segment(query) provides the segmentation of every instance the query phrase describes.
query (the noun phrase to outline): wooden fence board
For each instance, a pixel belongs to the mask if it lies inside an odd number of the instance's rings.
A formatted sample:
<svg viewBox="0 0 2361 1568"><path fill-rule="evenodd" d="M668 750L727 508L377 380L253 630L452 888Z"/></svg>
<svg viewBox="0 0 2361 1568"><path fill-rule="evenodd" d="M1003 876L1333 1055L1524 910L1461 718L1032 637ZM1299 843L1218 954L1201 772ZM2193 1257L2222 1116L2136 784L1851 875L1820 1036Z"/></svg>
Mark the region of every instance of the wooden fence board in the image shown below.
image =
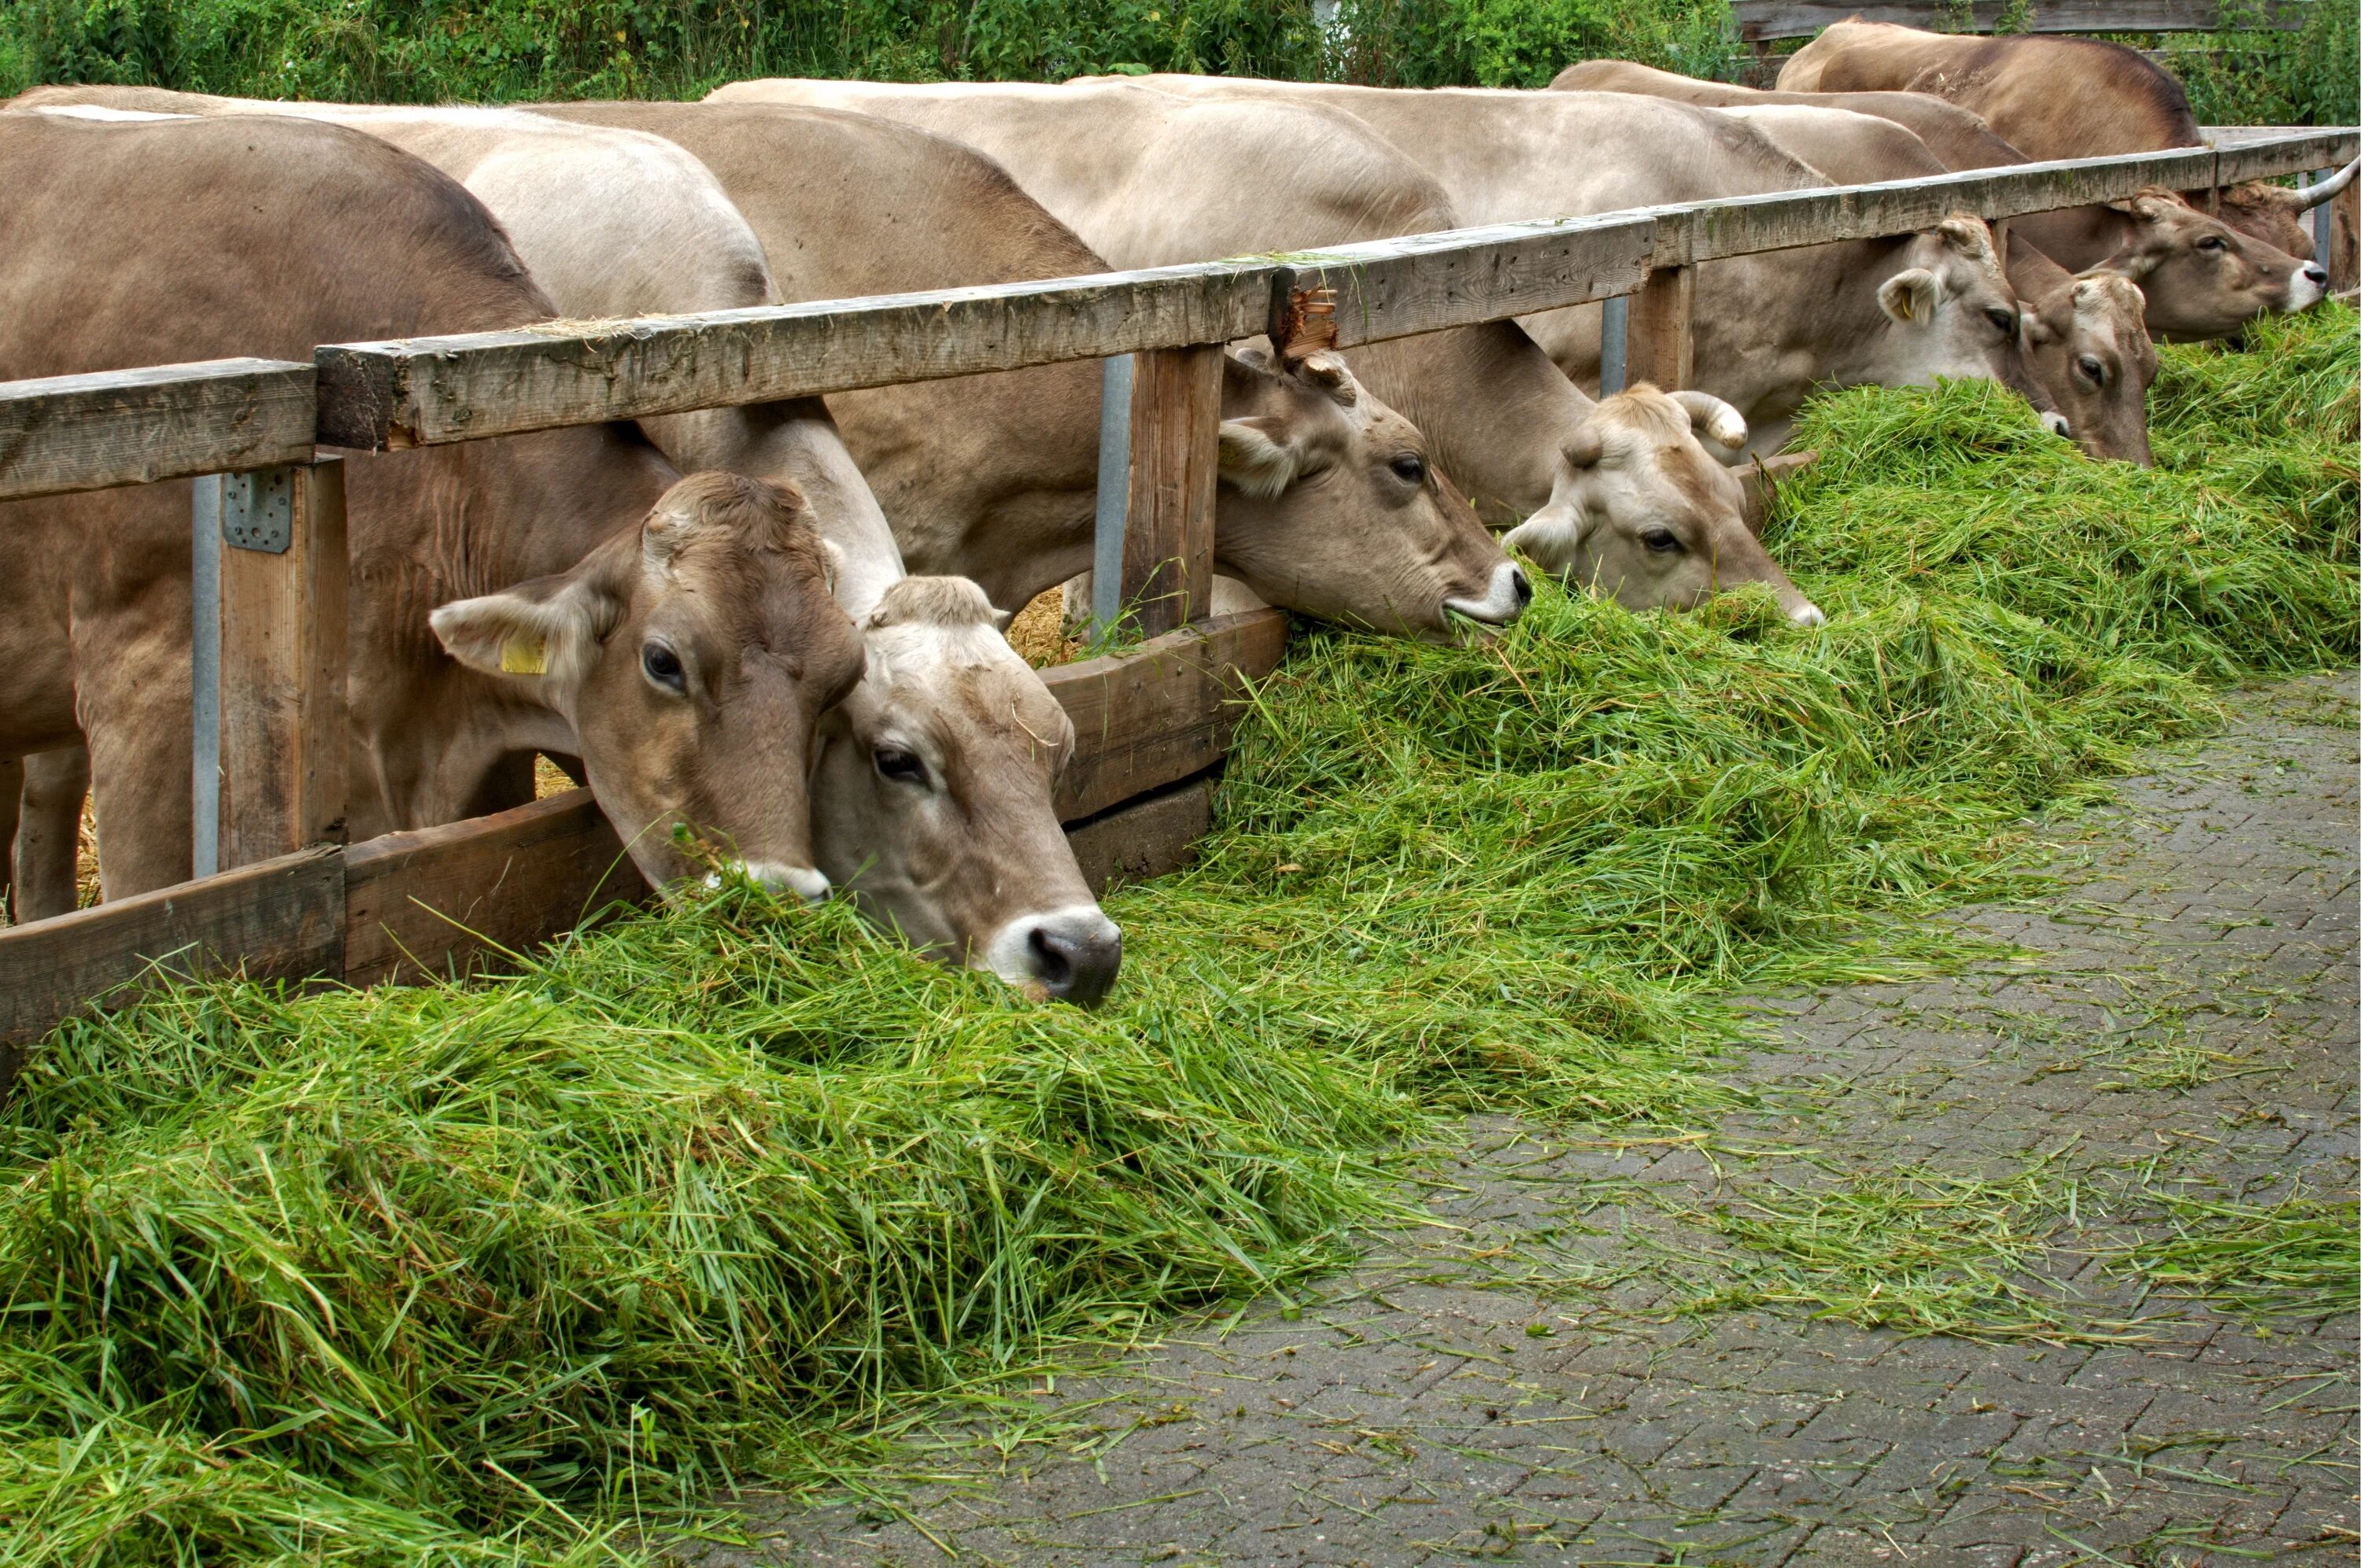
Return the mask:
<svg viewBox="0 0 2361 1568"><path fill-rule="evenodd" d="M321 440L375 449L426 445L565 425L808 396L1251 336L1266 329L1275 266L1258 263L1213 263L1052 280L602 323L556 323L504 332L320 347L318 352Z"/></svg>
<svg viewBox="0 0 2361 1568"><path fill-rule="evenodd" d="M341 850L324 847L262 861L218 875L0 932L0 1046L38 1039L60 1020L139 980L156 964L177 975L242 972L251 979L292 978L342 971L345 931L345 864Z"/></svg>
<svg viewBox="0 0 2361 1568"><path fill-rule="evenodd" d="M314 370L307 365L249 357L0 383L0 500L309 461L313 455Z"/></svg>
<svg viewBox="0 0 2361 1568"><path fill-rule="evenodd" d="M553 938L611 904L642 902L650 893L588 790L577 789L492 816L428 828L396 832L354 846L346 854L342 972L358 985L463 971L505 948L520 951Z"/></svg>
<svg viewBox="0 0 2361 1568"><path fill-rule="evenodd" d="M1927 227L1963 209L1994 220L2032 213L2119 199L2150 184L2185 191L2213 182L2214 153L2204 148L2097 159L2059 160L1908 181L1763 194L1656 209L1655 266L1665 267L1784 248L1906 233ZM2257 163L2268 162L2270 156L2257 149Z"/></svg>
<svg viewBox="0 0 2361 1568"><path fill-rule="evenodd" d="M1620 294L1638 286L1646 274L1653 239L1652 219L1611 214L1601 217L1500 225L1351 245L1283 258L1294 276L1281 281L1278 297L1283 301L1296 289L1319 286L1334 290L1338 345L1343 346L1479 323Z"/></svg>
<svg viewBox="0 0 2361 1568"><path fill-rule="evenodd" d="M2253 140L2217 146L2217 181L2226 186L2246 181L2306 171L2293 160L2311 159L2310 169L2340 168L2361 154L2361 131L2346 127L2314 130L2296 130L2266 141Z"/></svg>
<svg viewBox="0 0 2361 1568"><path fill-rule="evenodd" d="M1064 707L1077 729L1077 751L1059 782L1056 805L1061 821L1073 822L1208 767L1224 754L1235 721L1240 683L1224 666L1256 678L1275 667L1284 648L1286 617L1265 609L1212 619L1151 641L1127 655L1089 660L1040 672Z"/></svg>
<svg viewBox="0 0 2361 1568"><path fill-rule="evenodd" d="M1735 0L1731 9L1741 39L1749 42L1810 37L1834 22L1854 18L1948 32L1989 33L2011 7L1995 0L1974 0L1970 19L1952 0L1905 0L1902 3L1861 4L1854 0ZM2048 34L2212 32L2219 29L2224 8L2218 0L2038 0L2023 20L2023 30ZM2299 29L2310 6L2331 0L2266 0L2251 8L2257 25L2268 29Z"/></svg>

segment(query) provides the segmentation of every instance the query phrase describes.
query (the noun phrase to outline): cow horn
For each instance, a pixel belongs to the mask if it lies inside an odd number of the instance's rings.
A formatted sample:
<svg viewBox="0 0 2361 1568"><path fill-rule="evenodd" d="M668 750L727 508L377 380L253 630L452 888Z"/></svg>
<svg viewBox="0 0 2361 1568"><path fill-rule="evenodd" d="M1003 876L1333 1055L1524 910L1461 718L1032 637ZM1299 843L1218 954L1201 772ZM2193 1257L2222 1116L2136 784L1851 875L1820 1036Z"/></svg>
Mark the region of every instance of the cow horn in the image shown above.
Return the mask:
<svg viewBox="0 0 2361 1568"><path fill-rule="evenodd" d="M2274 188L2274 193L2283 201L2290 212L2307 211L2341 194L2354 180L2357 170L2361 170L2361 158L2357 158L2322 183L2299 191Z"/></svg>
<svg viewBox="0 0 2361 1568"><path fill-rule="evenodd" d="M1587 422L1568 437L1563 450L1567 462L1576 468L1588 468L1598 463L1604 453L1604 438L1595 418Z"/></svg>
<svg viewBox="0 0 2361 1568"><path fill-rule="evenodd" d="M1708 393L1692 389L1677 389L1668 395L1688 413L1693 430L1708 437L1726 449L1734 452L1743 447L1747 437L1747 426L1742 415L1730 403Z"/></svg>

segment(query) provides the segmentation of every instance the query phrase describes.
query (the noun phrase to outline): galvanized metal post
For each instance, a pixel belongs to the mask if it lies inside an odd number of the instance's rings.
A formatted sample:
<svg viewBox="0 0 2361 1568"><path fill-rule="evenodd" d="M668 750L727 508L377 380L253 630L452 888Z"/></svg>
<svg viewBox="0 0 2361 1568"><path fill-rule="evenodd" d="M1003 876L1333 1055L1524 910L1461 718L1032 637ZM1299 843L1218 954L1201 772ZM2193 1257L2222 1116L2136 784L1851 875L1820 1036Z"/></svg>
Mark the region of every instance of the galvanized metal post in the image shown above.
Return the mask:
<svg viewBox="0 0 2361 1568"><path fill-rule="evenodd" d="M1624 390L1628 381L1629 296L1618 295L1601 301L1602 313L1599 381L1599 395L1603 398Z"/></svg>
<svg viewBox="0 0 2361 1568"><path fill-rule="evenodd" d="M1132 404L1137 356L1120 356L1104 359L1091 609L1094 636L1113 627L1122 612L1123 566L1130 485Z"/></svg>
<svg viewBox="0 0 2361 1568"><path fill-rule="evenodd" d="M204 475L193 479L192 556L192 878L204 878L219 872L220 776L220 671L221 651L220 573L223 528L222 511L224 475Z"/></svg>
<svg viewBox="0 0 2361 1568"><path fill-rule="evenodd" d="M2334 236L2334 202L2323 202L2312 208L2311 214L2313 232L2313 260L2324 269L2328 268ZM2321 170L2305 184L2309 187L2324 183L2336 170Z"/></svg>

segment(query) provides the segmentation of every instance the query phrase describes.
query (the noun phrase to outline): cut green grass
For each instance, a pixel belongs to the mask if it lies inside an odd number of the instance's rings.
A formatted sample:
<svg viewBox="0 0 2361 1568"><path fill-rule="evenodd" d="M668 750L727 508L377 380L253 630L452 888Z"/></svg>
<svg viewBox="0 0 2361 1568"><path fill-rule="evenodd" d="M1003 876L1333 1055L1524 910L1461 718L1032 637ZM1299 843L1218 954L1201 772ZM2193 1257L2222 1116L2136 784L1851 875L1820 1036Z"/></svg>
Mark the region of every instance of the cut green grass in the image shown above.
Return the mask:
<svg viewBox="0 0 2361 1568"><path fill-rule="evenodd" d="M1824 466L1784 493L1771 539L1833 623L1800 632L1752 592L1690 616L1640 616L1543 585L1527 619L1499 641L1446 649L1314 630L1254 695L1198 870L1111 899L1130 955L1118 995L1098 1013L1028 1004L988 979L939 970L861 930L844 908L785 909L743 886L622 920L469 986L300 995L230 982L181 989L62 1031L37 1053L0 1121L0 1563L568 1563L628 1558L740 1482L796 1481L882 1462L928 1397L987 1389L1071 1345L1123 1343L1185 1304L1281 1287L1348 1256L1347 1231L1389 1203L1386 1155L1479 1106L1648 1130L1699 1126L1742 1098L1716 1070L1742 1025L1719 1000L1740 988L1902 974L1962 956L1936 910L2033 885L2018 855L2030 813L2096 796L2143 745L2216 723L2216 682L2356 660L2354 314L2334 308L2257 330L2257 354L2168 349L2154 473L2085 465L2015 405L1975 387L1830 397L1806 419ZM2044 1212L2032 1195L1894 1189L1745 1218L1799 1299L1973 1332L2022 1303L1945 1255L2009 1257ZM1915 1273L1905 1309L1868 1271L1894 1255Z"/></svg>
<svg viewBox="0 0 2361 1568"><path fill-rule="evenodd" d="M2352 1197L2325 1198L2298 1188L2270 1202L2246 1202L2181 1194L2158 1194L2170 1234L2131 1245L2110 1266L2119 1273L2142 1278L2167 1294L2200 1299L2222 1311L2248 1320L2350 1318L2361 1313L2361 1208Z"/></svg>

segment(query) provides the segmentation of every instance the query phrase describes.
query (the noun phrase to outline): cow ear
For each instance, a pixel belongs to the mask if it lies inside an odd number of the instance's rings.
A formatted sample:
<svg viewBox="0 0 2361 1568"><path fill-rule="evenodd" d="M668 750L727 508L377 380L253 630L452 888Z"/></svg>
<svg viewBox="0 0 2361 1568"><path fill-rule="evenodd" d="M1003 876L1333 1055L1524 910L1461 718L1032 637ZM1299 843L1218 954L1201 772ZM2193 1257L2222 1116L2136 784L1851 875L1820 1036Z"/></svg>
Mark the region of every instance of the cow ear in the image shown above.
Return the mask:
<svg viewBox="0 0 2361 1568"><path fill-rule="evenodd" d="M1219 428L1219 478L1246 494L1260 499L1276 499L1296 477L1296 457L1281 441L1275 438L1274 422L1264 416L1224 421Z"/></svg>
<svg viewBox="0 0 2361 1568"><path fill-rule="evenodd" d="M1878 289L1878 302L1886 314L1896 323L1922 324L1931 322L1939 300L1939 281L1935 273L1925 268L1911 268L1891 277Z"/></svg>
<svg viewBox="0 0 2361 1568"><path fill-rule="evenodd" d="M504 591L445 604L431 613L430 625L445 650L460 663L481 673L528 679L569 689L578 685L596 657L598 646L622 618L622 601L605 581L604 562L595 557L569 573L529 581Z"/></svg>

